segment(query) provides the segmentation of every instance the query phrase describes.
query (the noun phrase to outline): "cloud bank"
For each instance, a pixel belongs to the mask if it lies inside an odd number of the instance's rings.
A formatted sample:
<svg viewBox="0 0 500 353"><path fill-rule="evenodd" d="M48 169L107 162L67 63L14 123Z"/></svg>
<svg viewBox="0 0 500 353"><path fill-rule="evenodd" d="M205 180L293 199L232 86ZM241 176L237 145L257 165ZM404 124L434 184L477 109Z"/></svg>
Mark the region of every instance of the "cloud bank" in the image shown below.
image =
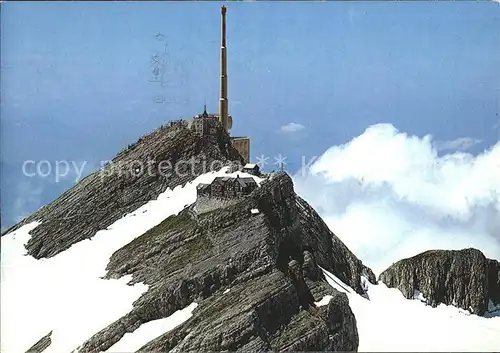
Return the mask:
<svg viewBox="0 0 500 353"><path fill-rule="evenodd" d="M461 152L439 156L431 136L418 137L399 132L391 124L379 124L370 127L361 135L344 145L331 147L311 166L300 171L293 177L296 191L314 206L334 233L364 262L378 274L394 262L430 249L460 249L468 247L478 248L488 257L500 260L500 142L477 156Z"/></svg>
<svg viewBox="0 0 500 353"><path fill-rule="evenodd" d="M282 133L294 133L305 129L305 127L298 123L292 122L282 126L281 127L279 131Z"/></svg>
<svg viewBox="0 0 500 353"><path fill-rule="evenodd" d="M462 137L454 140L446 141L435 141L434 144L435 148L439 151L465 151L482 142L482 140L475 139L468 137Z"/></svg>

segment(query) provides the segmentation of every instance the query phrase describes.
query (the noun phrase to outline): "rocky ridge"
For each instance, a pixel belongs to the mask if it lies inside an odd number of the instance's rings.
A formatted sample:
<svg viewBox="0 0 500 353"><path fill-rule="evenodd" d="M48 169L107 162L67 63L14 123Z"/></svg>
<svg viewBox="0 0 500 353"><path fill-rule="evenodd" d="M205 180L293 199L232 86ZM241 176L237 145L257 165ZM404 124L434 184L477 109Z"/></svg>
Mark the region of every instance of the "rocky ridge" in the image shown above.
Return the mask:
<svg viewBox="0 0 500 353"><path fill-rule="evenodd" d="M43 337L36 343L31 347L28 349L27 353L40 353L44 351L47 347L49 347L52 342L51 338L52 332L52 331L47 334L47 335Z"/></svg>
<svg viewBox="0 0 500 353"><path fill-rule="evenodd" d="M212 138L199 136L181 123L174 123L168 126L163 126L130 145L119 153L103 168L89 175L54 201L40 209L2 234L6 234L37 219L43 223L31 232L32 236L26 247L29 255L38 259L53 256L67 249L73 244L92 237L98 230L105 229L118 219L153 199L168 188L172 189L193 180L213 167L219 169L224 165L235 163L242 164L242 158L232 146L226 132L219 125L216 137Z"/></svg>
<svg viewBox="0 0 500 353"><path fill-rule="evenodd" d="M356 319L349 305L347 296L330 287L326 282L321 268L328 270L361 295L368 296L363 287L362 276L376 285L375 275L329 229L312 207L294 192L292 180L286 173L273 173L248 197L232 202L215 202L209 206L196 202L176 215L168 218L114 253L107 264L107 278L120 278L126 275L133 276L130 284L144 282L150 287L133 305L133 310L90 337L78 349L79 353L106 351L128 333L151 321L167 317L194 302L198 304L191 318L173 330L154 339L141 348L140 352L163 351L285 351L326 350L356 351L359 343ZM136 209L169 188L184 184L207 172L207 166L216 161L216 169L242 160L238 152L231 147L228 136L220 127L215 139L198 136L181 123L158 129L122 151L101 171L91 174L59 198L10 229L6 233L35 220L42 220L27 245L28 254L38 259L57 255L79 241L90 238L99 230L107 227L123 215ZM459 251L433 250L395 263L378 277L388 286L400 289L406 298L413 299L416 291L420 291L430 305L451 304L481 315L487 310L489 301L500 305L500 264L473 248ZM43 352L51 343L51 331L30 348L29 352ZM135 173L134 162L152 166L152 173ZM162 174L157 166L166 161L175 172ZM320 306L315 303L330 295L329 304Z"/></svg>
<svg viewBox="0 0 500 353"><path fill-rule="evenodd" d="M389 287L398 288L406 298L412 299L416 290L422 293L428 304L434 307L441 303L448 305L454 305L478 315L484 315L488 308L489 301L496 305L500 303L500 265L498 261L486 258L478 249L464 249L459 251L453 250L433 250L425 252L410 258L399 261L380 274L379 279Z"/></svg>
<svg viewBox="0 0 500 353"><path fill-rule="evenodd" d="M319 266L329 270L359 293L364 295L360 276L371 273L328 228L312 208L293 191L293 183L286 173L275 173L249 196L232 206L198 214L195 203L177 215L167 219L113 254L107 267L109 279L132 274L132 283L143 282L150 286L149 290L134 303L134 310L92 337L80 348L79 353L104 351L115 343L127 332L131 332L145 322L165 317L193 302L199 303L188 322L148 343L141 351L299 350L356 350L358 345L356 322L345 294L336 291L327 284ZM318 307L314 304L326 295L333 296L328 305ZM259 209L259 214L252 214L250 209Z"/></svg>
<svg viewBox="0 0 500 353"><path fill-rule="evenodd" d="M144 323L166 317L196 301L198 305L186 323L148 343L141 351L188 350L331 350L354 351L359 346L356 320L349 306L347 296L328 286L320 267L325 268L362 295L366 295L361 283L362 275L375 284L375 276L329 229L310 205L294 193L292 179L286 173L274 173L249 196L234 203L222 203L205 212L195 203L174 216L168 218L114 253L107 266L107 279L132 275L131 283L144 282L150 287L134 304L133 310L91 337L77 351L82 353L105 351L121 339L125 333L132 332ZM229 142L229 137L220 127L216 138L199 137L183 124L177 123L157 130L120 152L103 170L93 173L51 203L8 230L5 234L35 220L42 221L32 232L26 247L28 254L38 259L57 255L79 241L90 238L100 229L105 229L118 219L156 197L166 189L182 185L211 170L241 162L241 157ZM31 351L41 352L51 345L51 331L32 347ZM167 175L159 173L158 165L166 161L173 171ZM134 167L137 163L153 167L147 172L137 173ZM327 295L331 296L329 303L323 306L314 305ZM217 167L206 170L208 165L214 162Z"/></svg>

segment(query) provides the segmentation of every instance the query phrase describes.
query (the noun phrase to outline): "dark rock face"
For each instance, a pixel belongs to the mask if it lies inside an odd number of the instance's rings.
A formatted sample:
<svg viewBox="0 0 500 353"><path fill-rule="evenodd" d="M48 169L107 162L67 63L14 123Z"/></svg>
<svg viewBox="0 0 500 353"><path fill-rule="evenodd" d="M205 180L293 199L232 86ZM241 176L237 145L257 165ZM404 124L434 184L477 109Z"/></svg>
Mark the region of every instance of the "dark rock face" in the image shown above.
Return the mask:
<svg viewBox="0 0 500 353"><path fill-rule="evenodd" d="M179 351L316 350L357 350L359 340L354 316L349 306L347 296L330 287L318 266L325 268L361 293L360 277L366 269L362 264L329 230L314 210L294 193L291 178L283 173L276 173L247 198L229 207L198 214L194 204L177 215L167 219L113 254L107 267L109 279L129 274L133 276L132 282L144 282L151 287L135 303L132 311L93 336L80 348L79 353L104 351L115 343L127 332L132 332L145 322L166 317L194 301L199 305L186 323L146 344L140 351ZM328 305L316 307L314 303L327 295L333 297ZM261 211L255 215L249 211L255 208Z"/></svg>
<svg viewBox="0 0 500 353"><path fill-rule="evenodd" d="M69 248L72 244L91 237L99 230L106 228L118 219L156 197L168 188L173 188L195 179L199 175L209 171L212 166L217 170L232 161L242 163L241 157L231 145L227 134L220 128L214 138L199 136L182 124L176 124L170 127L161 127L121 152L104 168L88 176L53 202L42 208L12 228L7 230L4 234L32 221L41 220L42 224L32 231L32 237L27 245L28 253L36 258L51 257Z"/></svg>
<svg viewBox="0 0 500 353"><path fill-rule="evenodd" d="M488 259L488 295L492 302L496 305L500 304L500 264L497 260Z"/></svg>
<svg viewBox="0 0 500 353"><path fill-rule="evenodd" d="M427 300L428 304L434 307L441 303L452 305L462 308L478 315L483 315L488 308L490 298L495 304L500 302L500 281L500 267L497 261L488 259L477 249L464 249L459 251L435 250L425 252L411 258L401 260L391 266L380 275L379 279L389 287L398 288L406 298L413 298L415 289L420 291Z"/></svg>
<svg viewBox="0 0 500 353"><path fill-rule="evenodd" d="M50 346L51 342L51 337L52 331L47 334L47 335L43 337L36 343L30 348L28 350L26 353L39 353L43 352L46 348Z"/></svg>

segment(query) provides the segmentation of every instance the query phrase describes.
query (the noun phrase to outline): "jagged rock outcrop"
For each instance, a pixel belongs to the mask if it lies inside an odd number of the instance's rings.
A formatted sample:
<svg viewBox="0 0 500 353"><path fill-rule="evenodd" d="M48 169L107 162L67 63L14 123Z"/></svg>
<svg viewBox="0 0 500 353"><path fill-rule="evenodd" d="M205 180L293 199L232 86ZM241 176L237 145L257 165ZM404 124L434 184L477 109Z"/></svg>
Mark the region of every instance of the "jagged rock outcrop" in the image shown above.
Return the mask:
<svg viewBox="0 0 500 353"><path fill-rule="evenodd" d="M109 279L132 274L132 283L144 282L151 287L135 303L132 311L93 336L80 348L79 353L104 351L115 343L127 332L132 332L145 322L166 317L193 302L200 304L186 323L148 343L141 351L178 351L331 350L353 351L357 349L358 337L355 318L349 306L347 296L330 287L326 282L319 266L329 270L359 293L363 293L360 278L368 270L328 228L312 208L294 193L292 181L286 173L275 173L250 195L234 205L211 212L197 214L195 204L183 210L179 215L170 217L113 254L107 267ZM328 305L316 307L314 303L326 295L333 296ZM250 213L255 207L259 210L258 214Z"/></svg>
<svg viewBox="0 0 500 353"><path fill-rule="evenodd" d="M47 335L43 337L36 343L30 348L28 350L26 353L39 353L43 352L46 348L50 346L51 342L51 338L52 332L51 330Z"/></svg>
<svg viewBox="0 0 500 353"><path fill-rule="evenodd" d="M489 299L495 304L500 303L500 266L498 261L487 259L478 249L453 250L433 250L422 253L411 258L401 260L391 266L380 275L378 279L390 287L398 288L406 298L413 298L415 290L421 291L428 304L435 307L440 303L456 306L482 316L488 308Z"/></svg>
<svg viewBox="0 0 500 353"><path fill-rule="evenodd" d="M220 126L215 138L199 136L182 124L173 124L172 126L162 127L143 137L122 151L104 168L89 175L54 201L45 206L4 233L10 232L25 224L39 219L43 223L31 232L32 236L27 245L28 254L36 258L51 257L69 248L72 244L91 237L99 230L106 228L118 219L156 197L168 188L173 188L195 179L199 175L214 169L217 170L232 161L242 163L241 155L230 144L229 137Z"/></svg>

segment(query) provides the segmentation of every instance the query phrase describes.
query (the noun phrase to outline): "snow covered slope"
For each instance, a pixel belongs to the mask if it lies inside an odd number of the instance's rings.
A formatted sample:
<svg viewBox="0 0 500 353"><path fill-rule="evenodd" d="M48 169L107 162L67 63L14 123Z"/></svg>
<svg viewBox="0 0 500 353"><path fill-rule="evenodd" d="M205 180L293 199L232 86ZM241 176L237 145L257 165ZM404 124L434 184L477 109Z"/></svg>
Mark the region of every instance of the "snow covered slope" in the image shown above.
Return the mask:
<svg viewBox="0 0 500 353"><path fill-rule="evenodd" d="M170 331L184 322L189 319L192 315L193 310L197 307L198 303L193 303L183 309L176 312L166 318L151 321L142 325L137 329L134 332L125 334L121 339L106 351L106 353L111 353L134 352L138 350L143 346L152 340L165 333Z"/></svg>
<svg viewBox="0 0 500 353"><path fill-rule="evenodd" d="M500 344L500 317L487 318L474 315L452 306L439 305L436 309L426 305L419 299L407 300L398 289L387 288L382 282L374 286L367 281L362 284L368 288L369 300L362 297L332 274L323 269L327 281L334 288L347 294L351 308L356 318L359 337L359 351L425 351L429 352L446 351L498 351Z"/></svg>
<svg viewBox="0 0 500 353"><path fill-rule="evenodd" d="M2 290L1 331L1 352L14 353L26 351L44 336L52 331L51 344L44 352L70 352L76 349L91 336L131 311L134 303L149 287L144 284L127 285L130 275L116 280L107 280L102 278L106 273L106 267L112 254L171 215L176 214L196 200L196 184L209 183L217 176L229 175L223 170L216 173L204 174L185 186L166 191L153 200L117 221L109 227L98 232L89 240L81 241L55 256L38 260L26 255L25 244L30 238L30 232L38 226L40 222L32 222L1 238L1 286ZM359 340L359 351L496 351L500 345L500 317L485 318L469 314L455 307L440 305L437 309L427 306L419 300L408 300L396 289L389 289L384 284L374 285L365 280L361 285L368 289L369 300L363 297L328 271L323 270L329 284L338 290L347 294L352 310L356 317ZM185 322L200 309L195 310L197 303L192 304L167 317L144 323L125 335L106 351L112 353L133 351ZM315 303L320 307L328 305L332 295L326 295ZM251 219L261 217L265 209L261 208ZM254 177L259 184L263 180ZM251 176L240 172L241 176ZM222 293L229 293L229 288Z"/></svg>
<svg viewBox="0 0 500 353"><path fill-rule="evenodd" d="M173 190L168 189L153 200L117 221L106 229L98 231L91 239L78 242L65 251L53 257L38 260L26 255L25 245L30 238L30 232L40 224L33 222L1 237L1 304L1 352L14 353L26 351L42 337L53 331L51 336L52 344L43 352L68 352L76 348L91 336L131 310L134 302L149 288L143 284L127 285L130 277L123 277L118 280L102 280L110 257L113 253L168 217L181 211L185 206L196 201L196 186L200 183L209 183L217 176L230 176L253 177L241 172L226 175L227 167L220 171L204 174L182 187L177 187ZM262 179L255 177L259 184Z"/></svg>

